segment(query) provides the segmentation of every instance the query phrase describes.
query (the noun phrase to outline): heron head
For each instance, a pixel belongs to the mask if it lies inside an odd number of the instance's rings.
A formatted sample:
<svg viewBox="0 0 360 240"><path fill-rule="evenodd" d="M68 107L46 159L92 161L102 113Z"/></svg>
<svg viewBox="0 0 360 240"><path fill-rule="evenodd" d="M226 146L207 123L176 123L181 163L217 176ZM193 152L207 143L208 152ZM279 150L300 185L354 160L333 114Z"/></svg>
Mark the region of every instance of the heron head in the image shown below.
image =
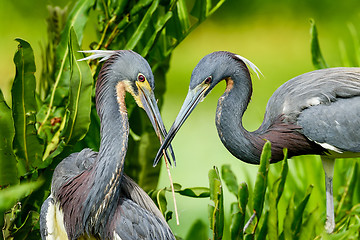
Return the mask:
<svg viewBox="0 0 360 240"><path fill-rule="evenodd" d="M163 149L166 149L184 122L194 109L211 91L219 82L230 77L239 76L244 74L248 77L249 71L247 65L257 73L258 69L255 65L245 58L230 52L222 51L218 51L209 54L202 58L193 70L191 77L188 93L178 115L175 120L154 161L154 166L158 162L161 156L160 153Z"/></svg>
<svg viewBox="0 0 360 240"><path fill-rule="evenodd" d="M121 105L123 100L124 102L125 91L131 94L139 107L143 108L148 116L161 142L167 133L160 114L160 113L154 93L155 86L153 73L148 63L142 56L135 52L129 50L111 51L98 51L89 51L87 52L96 53L84 59L88 59L103 58L100 60L106 60L99 74L96 91L98 112L103 107L99 104L104 95L108 94L107 89L115 87L116 91L117 102ZM173 151L170 149L172 155L173 161L175 161ZM123 106L120 106L120 111Z"/></svg>

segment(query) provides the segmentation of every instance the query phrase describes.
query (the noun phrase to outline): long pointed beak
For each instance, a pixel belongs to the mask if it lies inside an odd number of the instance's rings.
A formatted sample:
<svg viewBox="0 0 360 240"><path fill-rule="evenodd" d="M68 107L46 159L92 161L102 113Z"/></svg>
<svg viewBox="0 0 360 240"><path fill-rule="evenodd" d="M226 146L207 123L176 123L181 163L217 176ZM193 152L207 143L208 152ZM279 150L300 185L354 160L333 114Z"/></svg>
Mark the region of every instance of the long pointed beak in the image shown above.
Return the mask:
<svg viewBox="0 0 360 240"><path fill-rule="evenodd" d="M138 85L138 89L140 90L140 95L139 93L141 103L142 103L144 109L148 116L157 135L159 139L161 144L163 143L163 140L167 134L164 124L161 117L157 102L153 93L152 90L142 87ZM170 146L169 150L173 161L176 166L176 162L174 153L172 147ZM171 160L166 150L166 156L170 165L172 165Z"/></svg>
<svg viewBox="0 0 360 240"><path fill-rule="evenodd" d="M198 104L200 102L204 99L204 95L206 91L209 87L208 85L199 85L193 89L189 89L188 93L180 110L180 111L168 133L165 138L154 160L153 166L156 166L161 158L163 150L168 148L170 145L176 134L191 113Z"/></svg>

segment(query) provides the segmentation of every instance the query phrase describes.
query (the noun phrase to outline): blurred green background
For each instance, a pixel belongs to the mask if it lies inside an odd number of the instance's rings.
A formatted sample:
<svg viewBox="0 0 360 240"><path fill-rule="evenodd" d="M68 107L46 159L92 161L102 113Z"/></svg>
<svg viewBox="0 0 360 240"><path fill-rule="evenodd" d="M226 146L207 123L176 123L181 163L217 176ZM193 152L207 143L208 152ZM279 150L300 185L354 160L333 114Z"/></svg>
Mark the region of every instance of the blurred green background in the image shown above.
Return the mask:
<svg viewBox="0 0 360 240"><path fill-rule="evenodd" d="M261 79L253 78L254 90L252 100L245 115L244 124L248 130L254 130L261 124L267 101L274 91L283 83L291 78L314 69L311 62L310 47L310 18L315 19L318 29L320 42L323 54L328 63L332 67L343 65L341 51L344 44L347 46L346 50L350 55L355 50L351 48L351 27L360 32L360 2L356 0L345 0L341 1L325 0L312 1L308 0L299 1L281 0L276 1L256 0L227 0L223 7L199 27L174 50L167 78L167 89L162 110L162 114L165 125L169 128L176 116L186 95L192 70L200 59L208 53L219 50L231 51L247 58L257 65L264 75ZM243 163L235 158L227 151L218 138L214 120L217 100L224 90L226 84L220 84L194 112L178 134L173 143L177 160L177 167L172 169L173 182L181 183L183 187L208 186L208 171L214 166L230 164L240 181L253 181L258 167ZM18 43L13 40L18 37L28 40L34 49L38 75L41 67L41 46L45 44L47 32L46 26L47 4L65 6L70 2L63 0L15 0L0 0L0 50L1 54L0 75L0 86L9 101L9 89L16 71L12 59ZM314 157L289 160L290 172L304 189L311 183L315 186L310 202L310 207L320 206L325 217L324 181L317 181L324 178L320 160ZM209 199L193 199L177 196L177 200L181 226L176 226L175 220L171 220L170 225L177 235L184 236L194 221L199 218L206 222ZM83 49L87 49L94 38L93 25L89 22L84 36ZM159 187L168 186L170 181L164 168L160 180ZM226 213L229 214L229 203L236 200L225 190L225 199ZM170 211L172 207L172 201L168 193L168 200ZM336 175L337 169L335 173L334 185L336 189ZM299 164L306 167L298 168Z"/></svg>

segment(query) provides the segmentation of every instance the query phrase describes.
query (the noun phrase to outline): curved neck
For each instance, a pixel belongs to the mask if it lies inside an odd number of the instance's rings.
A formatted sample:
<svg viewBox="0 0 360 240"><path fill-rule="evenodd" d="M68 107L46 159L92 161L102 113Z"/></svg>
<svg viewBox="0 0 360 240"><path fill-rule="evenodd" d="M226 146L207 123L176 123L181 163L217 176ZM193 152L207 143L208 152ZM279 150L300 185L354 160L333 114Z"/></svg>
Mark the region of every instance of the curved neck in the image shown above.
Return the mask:
<svg viewBox="0 0 360 240"><path fill-rule="evenodd" d="M252 82L248 71L239 71L225 79L227 84L225 92L219 99L216 114L216 124L219 136L226 148L236 157L247 163L258 164L260 158L262 147L265 142L257 136L259 135L254 132L249 132L243 127L242 118L251 98L252 90Z"/></svg>
<svg viewBox="0 0 360 240"><path fill-rule="evenodd" d="M100 134L101 136L99 152L95 163L91 173L93 180L93 185L90 190L84 205L84 215L83 222L89 232L91 228L98 229L103 221L112 216L118 204L116 200L120 193L120 182L122 178L125 157L127 149L129 129L128 119L125 101L125 87L123 82L119 82L116 86L110 86L107 88L99 88L102 90L97 93L96 104L100 121Z"/></svg>

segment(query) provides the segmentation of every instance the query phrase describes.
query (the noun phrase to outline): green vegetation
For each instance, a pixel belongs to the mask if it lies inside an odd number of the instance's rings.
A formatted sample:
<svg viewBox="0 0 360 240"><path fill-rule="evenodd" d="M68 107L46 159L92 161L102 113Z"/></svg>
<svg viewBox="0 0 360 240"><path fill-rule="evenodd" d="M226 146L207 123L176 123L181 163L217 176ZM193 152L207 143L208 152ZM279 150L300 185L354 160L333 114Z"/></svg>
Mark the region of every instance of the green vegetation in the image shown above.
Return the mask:
<svg viewBox="0 0 360 240"><path fill-rule="evenodd" d="M38 225L39 209L44 199L48 196L53 169L66 156L85 147L90 147L96 150L99 146L99 124L93 101L94 80L101 66L98 62L76 62L82 55L78 49L133 49L146 57L153 69L156 80L156 92L166 126L170 126L186 93L192 69L202 56L214 50L228 50L246 56L259 66L266 78L254 81L254 96L245 117L245 125L252 130L260 124L267 99L279 85L294 76L313 69L311 58L316 69L328 66L360 66L359 26L347 23L359 21L355 0L337 4L330 0L293 2L282 0L275 3L259 0L249 2L228 0L210 20L193 30L219 7L222 1L218 1L209 8L209 1L170 1L145 0L137 1L104 1L86 0L73 3L64 8L49 7L47 41L39 46L45 37L38 27L44 19L32 22L22 17L32 8L30 15L34 18L46 8L37 6L31 1L1 2L5 6L12 6L17 12L3 10L2 21L12 19L8 31L17 31L19 47L14 58L16 73L11 94L6 84L2 82L3 91L0 95L0 216L0 225L4 227L3 234L14 239L39 239ZM142 111L133 107L134 103L128 100L131 132L126 172L136 180L158 203L175 234L186 239L330 239L359 239L360 209L359 159L338 159L335 170L334 187L336 218L336 233L330 236L322 232L325 219L325 203L324 180L320 159L313 156L299 157L271 165L267 163L269 150L264 150L260 167L245 165L226 152L218 138L213 121L217 96L224 90L219 87L213 91L206 102L191 117L192 123L184 126L173 143L179 166L172 171L175 187L181 226L176 225L172 215L173 208L168 186L167 172L150 167L158 146L148 144L157 141L149 122ZM1 65L2 81L10 80L11 60ZM0 38L4 56L13 55L15 48L6 41ZM23 21L33 23L26 32L12 24ZM312 32L311 43L309 48L309 20L313 17L319 26L316 32L313 20L310 25ZM252 215L254 219L243 234L243 228ZM65 1L52 1L63 5ZM215 166L222 166L220 171Z"/></svg>
<svg viewBox="0 0 360 240"><path fill-rule="evenodd" d="M149 61L155 76L157 88L155 94L162 104L162 96L165 91L165 75L169 67L169 62L172 51L197 26L221 6L224 1L218 1L213 4L207 1L199 1L188 10L183 0L166 2L157 0L129 1L105 1L85 0L76 2L70 11L56 7L49 7L48 27L48 41L42 52L42 66L38 87L35 77L36 67L33 49L28 41L16 39L19 43L14 59L16 74L11 90L12 107L8 107L0 90L1 124L1 141L0 162L1 166L0 187L0 213L1 217L0 224L3 228L3 237L7 239L39 239L39 213L42 202L49 196L52 173L57 164L71 153L90 146L97 151L99 144L99 120L96 113L94 98L94 83L101 66L98 62L90 62L90 68L87 62L77 62L84 55L79 52L85 28L91 11L96 11L98 40L90 44L93 49L130 49L138 52ZM131 132L125 170L127 174L137 181L144 190L148 191L157 187L160 168L152 168L152 160L159 146L155 144L158 140L143 112L134 107L135 102L127 100Z"/></svg>

